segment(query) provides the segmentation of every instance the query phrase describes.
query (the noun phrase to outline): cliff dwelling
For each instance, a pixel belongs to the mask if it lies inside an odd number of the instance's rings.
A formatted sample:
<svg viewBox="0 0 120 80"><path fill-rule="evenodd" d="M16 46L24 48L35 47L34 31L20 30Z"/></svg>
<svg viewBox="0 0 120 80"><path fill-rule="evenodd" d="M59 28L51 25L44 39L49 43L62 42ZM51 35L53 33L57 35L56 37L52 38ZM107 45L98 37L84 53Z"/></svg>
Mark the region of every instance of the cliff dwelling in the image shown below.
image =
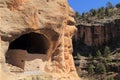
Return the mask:
<svg viewBox="0 0 120 80"><path fill-rule="evenodd" d="M35 77L37 80L37 77L41 77L42 74L43 76L39 79L51 80L55 79L58 80L80 80L75 68L72 54L73 50L72 43L72 37L76 32L77 30L75 26L74 13L72 9L69 5L67 0L4 0L0 0L0 80L25 80L23 79L30 80L34 80L31 78ZM49 79L52 77L53 79ZM45 78L48 77L48 79Z"/></svg>
<svg viewBox="0 0 120 80"><path fill-rule="evenodd" d="M7 63L12 65L15 66L16 66L24 70L25 71L30 71L35 70L33 71L37 70L35 71L39 70L43 70L43 69L45 65L46 59L46 55L50 46L50 43L47 37L42 34L31 32L32 33L28 33L23 35L11 42L9 46L8 51L6 54L6 61Z"/></svg>

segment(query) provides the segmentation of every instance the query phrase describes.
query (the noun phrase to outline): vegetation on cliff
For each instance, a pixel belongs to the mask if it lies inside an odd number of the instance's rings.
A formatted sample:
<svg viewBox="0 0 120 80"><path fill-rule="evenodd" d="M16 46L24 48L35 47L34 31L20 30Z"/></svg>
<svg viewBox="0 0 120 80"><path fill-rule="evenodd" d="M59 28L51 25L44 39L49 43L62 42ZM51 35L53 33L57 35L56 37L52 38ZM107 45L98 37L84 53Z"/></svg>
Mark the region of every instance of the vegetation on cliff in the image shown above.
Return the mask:
<svg viewBox="0 0 120 80"><path fill-rule="evenodd" d="M78 33L77 34L73 40L74 55L77 56L78 56L80 61L79 66L75 66L81 68L81 72L78 71L78 72L81 77L86 77L90 79L88 80L119 80L120 78L120 35L118 35L115 37L110 37L115 34L114 33L110 32L116 28L116 29L117 34L120 34L120 27L119 23L120 21L120 3L119 3L114 6L109 2L108 2L106 6L107 7L102 7L98 9L92 9L88 12L86 12L81 14L78 12L75 13L75 15L76 25L78 29ZM111 36L109 37L111 38L106 38L106 36ZM101 40L103 39L103 43ZM76 53L79 55L75 55ZM100 40L101 42L99 45ZM98 28L93 28L96 27ZM87 43L88 41L88 45Z"/></svg>
<svg viewBox="0 0 120 80"><path fill-rule="evenodd" d="M113 7L112 3L108 2L106 5L106 7L102 7L98 9L92 9L88 12L84 12L81 14L78 12L75 13L75 19L78 25L79 24L100 24L104 22L109 22L111 19L118 18L120 11L120 3L119 3L114 6Z"/></svg>

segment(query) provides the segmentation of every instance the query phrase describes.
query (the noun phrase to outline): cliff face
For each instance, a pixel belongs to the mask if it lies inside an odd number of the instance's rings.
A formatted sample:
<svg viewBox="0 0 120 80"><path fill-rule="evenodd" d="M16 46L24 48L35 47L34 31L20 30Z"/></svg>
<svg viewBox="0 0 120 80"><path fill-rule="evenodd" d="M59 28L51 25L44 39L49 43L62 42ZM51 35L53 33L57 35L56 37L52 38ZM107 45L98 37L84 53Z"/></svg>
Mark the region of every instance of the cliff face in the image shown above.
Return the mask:
<svg viewBox="0 0 120 80"><path fill-rule="evenodd" d="M89 25L83 24L77 25L78 31L76 34L75 39L75 41L76 39L79 45L83 45L85 47L83 48L84 47L79 47L78 49L83 52L86 52L90 53L88 52L92 53L93 50L93 52L95 51L102 46L102 47L110 45L108 46L112 47L113 46L109 44L112 44L114 39L116 39L120 38L120 23L119 25L120 19L114 19L116 20L111 20L113 21L106 23L108 22L101 24L95 24L97 25L93 24ZM115 45L119 45L119 42L118 44L117 41ZM86 50L87 48L87 51Z"/></svg>
<svg viewBox="0 0 120 80"><path fill-rule="evenodd" d="M43 62L39 64L44 64L44 67L42 67L42 72L48 73L50 75L55 79L66 80L79 80L74 64L72 54L73 49L72 48L72 39L71 39L76 30L75 25L74 27L75 22L73 16L74 15L72 10L68 5L67 0L0 0L0 80L16 80L21 78L20 75L18 76L12 72L8 68L7 64L10 64L11 60L19 62L19 60L24 58L19 59L14 56L18 57L17 53L19 53L27 51L28 53L37 54L42 54L44 53L45 58L40 58ZM23 61L25 60L21 60L20 65L18 62L17 64L13 62L12 66L16 66L20 67ZM36 59L37 64L36 62L35 64L33 60L33 66L34 66L39 63ZM32 64L28 66L32 67ZM13 53L17 55L12 55ZM27 45L31 44L30 45L30 46ZM24 77L26 77L25 74ZM25 53L24 56L26 55Z"/></svg>

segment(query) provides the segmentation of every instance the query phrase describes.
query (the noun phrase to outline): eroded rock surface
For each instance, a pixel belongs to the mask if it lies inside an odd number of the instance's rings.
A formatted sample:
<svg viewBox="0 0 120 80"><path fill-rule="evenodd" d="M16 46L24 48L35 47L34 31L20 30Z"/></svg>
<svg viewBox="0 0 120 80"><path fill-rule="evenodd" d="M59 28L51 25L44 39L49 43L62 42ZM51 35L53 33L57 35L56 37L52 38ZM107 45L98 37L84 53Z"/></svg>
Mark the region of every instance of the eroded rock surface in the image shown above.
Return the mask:
<svg viewBox="0 0 120 80"><path fill-rule="evenodd" d="M102 22L98 24L91 24L93 23L86 24L88 23L84 24L79 24L77 25L78 31L76 34L74 40L75 38L75 42L77 42L77 45L74 47L77 49L73 49L77 51L74 52L78 51L82 53L86 52L87 56L90 53L94 55L98 49L102 49L106 46L109 46L111 50L113 50L120 46L119 42L120 40L119 41L120 35L120 22L119 24L120 20L118 16L118 20L117 18L113 19L110 20L112 21L107 22L109 21L105 21L103 24ZM79 47L76 48L76 46L77 46ZM100 21L102 21L101 19ZM79 46L80 45L82 46Z"/></svg>
<svg viewBox="0 0 120 80"><path fill-rule="evenodd" d="M30 70L33 71L32 66L34 67L34 64L40 64L40 67L43 63L45 67L42 67L41 72L47 73L53 77L53 80L79 80L74 64L72 54L73 49L72 46L72 42L71 38L76 31L75 25L74 27L75 22L73 18L73 13L72 9L68 6L67 0L0 0L0 80L16 80L22 78L16 74L16 75L12 72L10 70L7 65L8 64L12 64L13 66L20 67L24 62L23 70L25 69L24 66L28 65L32 68ZM38 54L44 54L44 58L40 58L36 57L33 61L33 66L26 63L26 57L27 59L27 54L41 56ZM28 34L31 33L37 34L36 36L32 34L26 37L27 33ZM21 55L17 55L17 53L24 55L25 58L22 61L23 57ZM15 63L11 63L11 57L14 62L17 62L17 66ZM37 44L39 44L43 45L42 50L41 49L39 45ZM27 52L25 53L20 53L22 52L22 50ZM1 76L2 75L7 75L7 77ZM31 62L28 62L33 60L28 60L27 62L29 63ZM42 63L41 65L39 62L40 60ZM21 58L19 59L15 58L17 57ZM32 36L33 37L35 38L33 40ZM16 53L16 55L12 55ZM25 70L29 71L29 69Z"/></svg>

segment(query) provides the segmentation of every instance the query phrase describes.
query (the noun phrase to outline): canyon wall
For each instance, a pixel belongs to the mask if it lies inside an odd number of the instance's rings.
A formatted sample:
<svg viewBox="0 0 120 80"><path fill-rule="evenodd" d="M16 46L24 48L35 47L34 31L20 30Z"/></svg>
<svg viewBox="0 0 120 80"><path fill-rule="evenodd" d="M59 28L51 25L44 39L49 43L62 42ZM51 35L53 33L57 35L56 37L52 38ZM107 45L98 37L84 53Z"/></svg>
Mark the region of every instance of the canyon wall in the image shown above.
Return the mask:
<svg viewBox="0 0 120 80"><path fill-rule="evenodd" d="M83 52L93 53L91 52L94 51L95 51L102 46L102 47L107 46L112 43L114 42L111 42L115 39L120 38L120 19L114 19L116 20L111 20L113 21L109 22L98 24L87 24L89 25L85 24L80 24L76 26L78 29L78 30L75 37L76 43L77 41L79 45L77 46L82 45L85 47L79 47L78 49L82 51ZM118 44L120 43L115 43Z"/></svg>
<svg viewBox="0 0 120 80"><path fill-rule="evenodd" d="M45 51L46 57L44 58L46 63L43 65L45 66L42 72L44 72L52 76L54 78L51 80L79 80L74 64L72 54L73 49L72 46L72 37L76 31L75 25L74 16L73 10L69 7L67 0L0 0L0 80L14 80L23 79L19 76L15 74L9 70L6 61L6 59L10 50L17 50L16 53L20 51L16 49L21 49L27 51L31 51L30 49L34 49L32 50L35 51L35 47L35 46L31 44L31 46L34 46L29 49L29 48L24 44L28 44L25 42L31 41L33 40L33 43L38 46L37 44L39 44L43 45ZM39 35L37 36L32 35L28 38L30 39L25 38L26 34L30 34L32 33ZM41 50L39 49L41 48L36 47L39 50L36 50L37 51ZM35 38L39 39L35 40L33 39ZM24 36L24 38L22 37L20 36ZM42 37L39 36L41 35ZM33 63L36 64L38 63Z"/></svg>

